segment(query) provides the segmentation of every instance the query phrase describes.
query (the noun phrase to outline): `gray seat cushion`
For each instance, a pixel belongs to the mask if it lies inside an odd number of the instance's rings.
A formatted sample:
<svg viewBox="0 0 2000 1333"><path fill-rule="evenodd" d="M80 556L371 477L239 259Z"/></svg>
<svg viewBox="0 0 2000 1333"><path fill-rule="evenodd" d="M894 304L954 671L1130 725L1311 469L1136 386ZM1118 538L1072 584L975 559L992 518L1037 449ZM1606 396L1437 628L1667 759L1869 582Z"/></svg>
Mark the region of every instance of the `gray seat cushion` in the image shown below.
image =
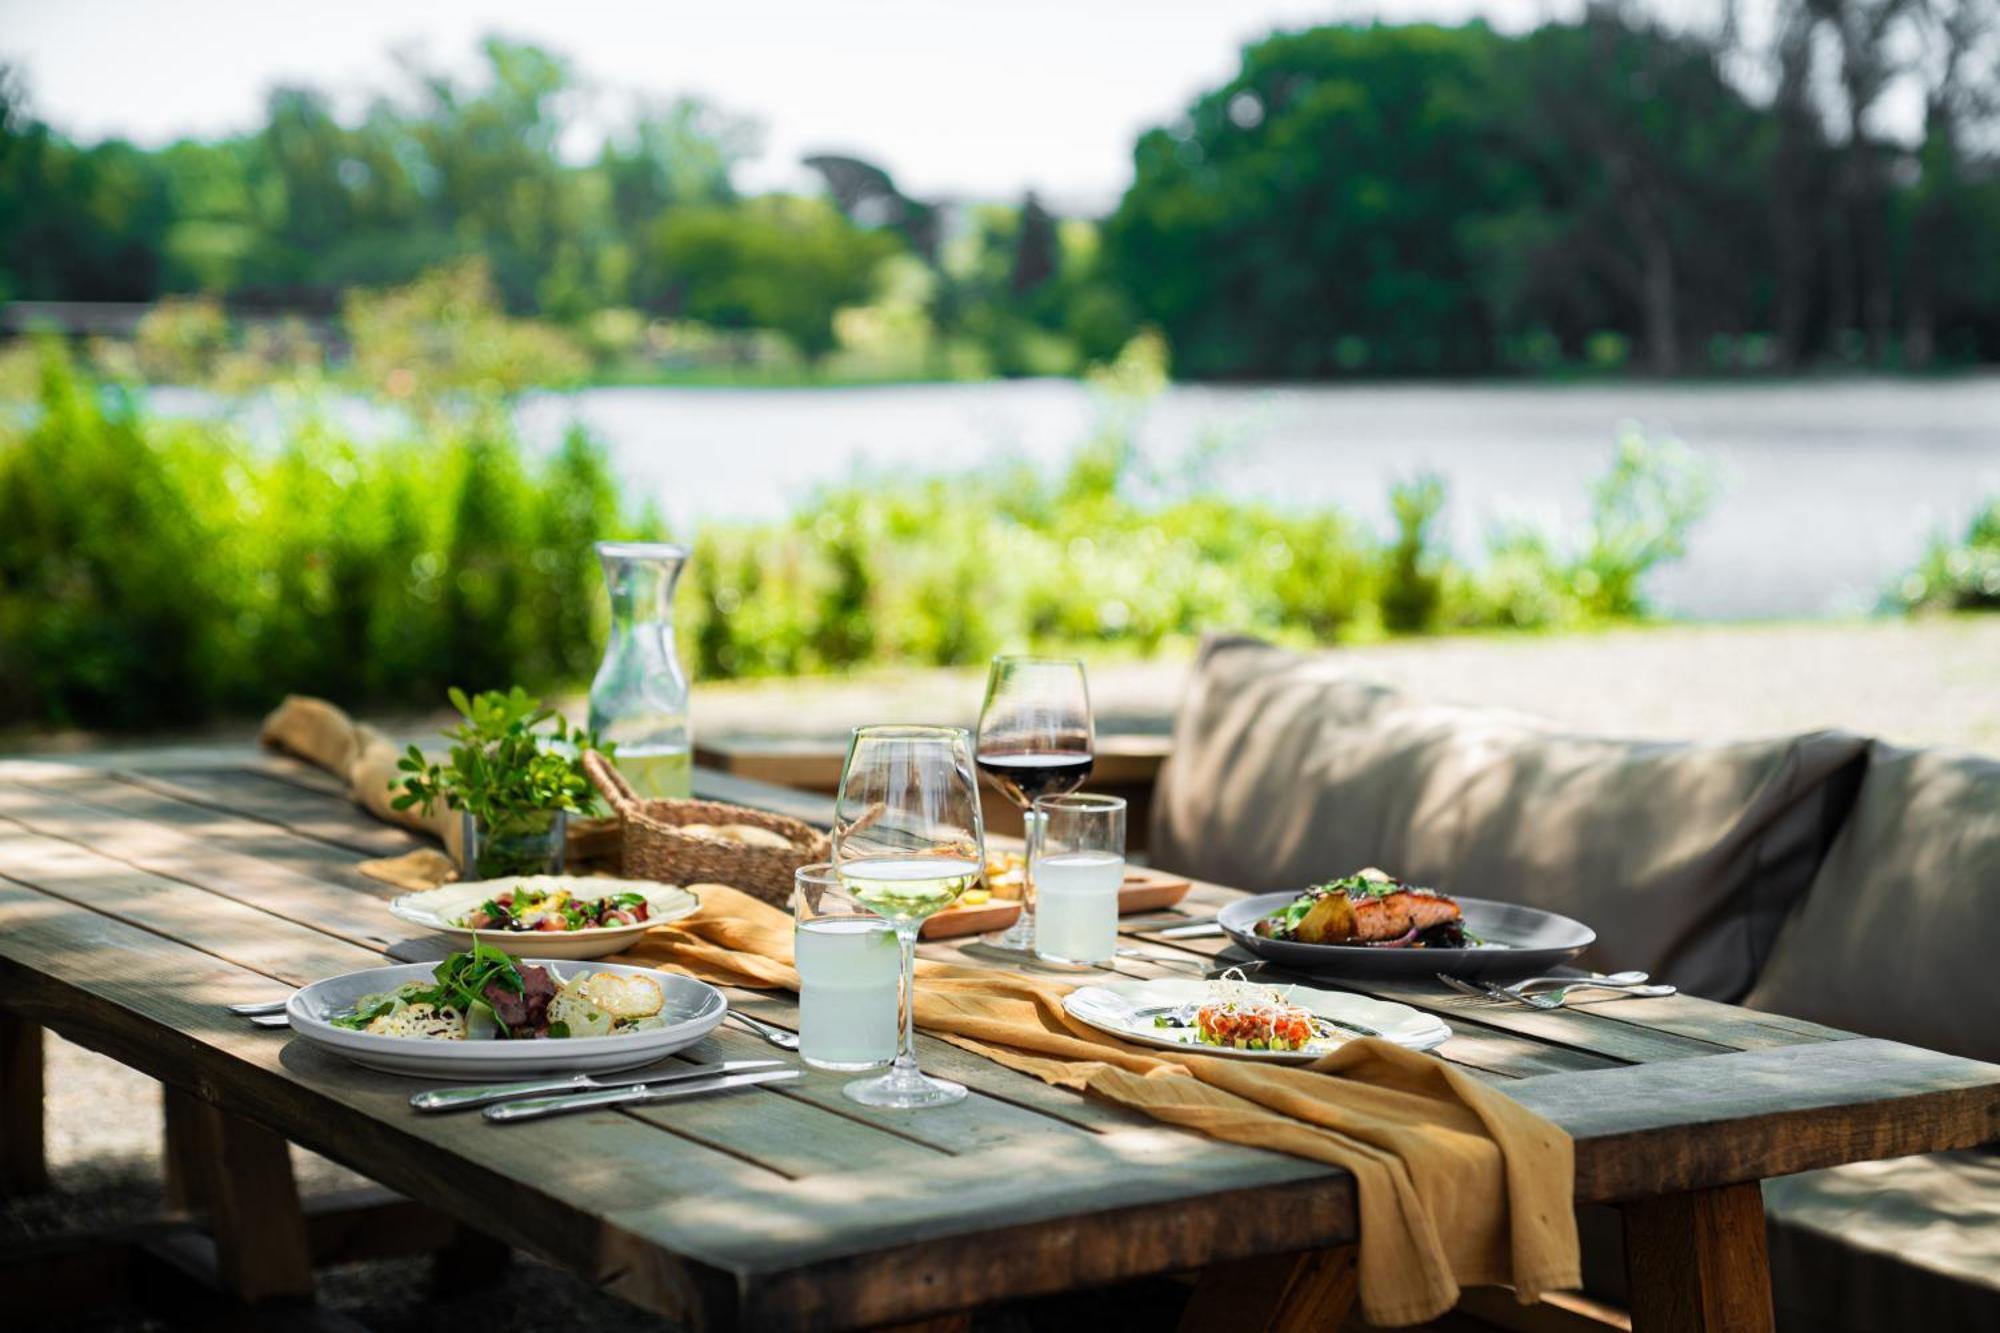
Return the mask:
<svg viewBox="0 0 2000 1333"><path fill-rule="evenodd" d="M1582 961L1604 968L1641 968L1697 994L1733 1001L1750 989L1788 912L1809 883L1858 781L1865 740L1834 732L1725 745L1627 740L1577 734L1513 713L1422 704L1346 674L1337 656L1303 657L1245 638L1206 644L1175 722L1173 753L1155 796L1150 855L1162 866L1252 891L1295 889L1370 865L1451 892L1524 903L1576 917L1596 929L1600 941Z"/></svg>
<svg viewBox="0 0 2000 1333"><path fill-rule="evenodd" d="M1763 1184L1774 1301L1781 1333L1890 1333L2000 1329L2000 1167L2000 1153L1987 1149L1863 1163L1769 1180ZM1596 1206L1578 1209L1586 1293L1617 1305L1628 1305L1620 1216L1615 1208Z"/></svg>
<svg viewBox="0 0 2000 1333"><path fill-rule="evenodd" d="M1798 911L1776 940L1769 962L1747 1002L1755 1007L1987 1061L2000 1062L2000 833L2000 761L1963 753L1909 750L1875 743L1856 803Z"/></svg>
<svg viewBox="0 0 2000 1333"><path fill-rule="evenodd" d="M2000 1156L1991 1151L1968 1151L1865 1163L1771 1180L1764 1185L1775 1297L1781 1330L1825 1330L1829 1333L1897 1333L1901 1330L2000 1330Z"/></svg>

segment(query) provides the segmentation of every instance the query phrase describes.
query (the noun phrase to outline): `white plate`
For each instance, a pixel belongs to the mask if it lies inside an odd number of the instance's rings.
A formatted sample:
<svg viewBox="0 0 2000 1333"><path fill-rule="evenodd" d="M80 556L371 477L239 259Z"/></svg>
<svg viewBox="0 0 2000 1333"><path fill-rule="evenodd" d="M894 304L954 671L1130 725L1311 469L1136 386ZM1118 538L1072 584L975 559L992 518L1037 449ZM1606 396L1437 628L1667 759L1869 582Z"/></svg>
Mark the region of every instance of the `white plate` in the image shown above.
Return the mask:
<svg viewBox="0 0 2000 1333"><path fill-rule="evenodd" d="M294 992L285 1011L293 1031L303 1039L367 1067L393 1073L452 1079L512 1078L551 1072L599 1073L641 1066L694 1043L721 1022L727 1010L726 1000L716 988L688 977L618 964L583 964L538 958L525 961L555 966L564 979L604 972L648 977L660 985L665 999L666 1027L609 1036L554 1039L440 1041L378 1035L334 1026L329 1017L350 1009L361 996L391 991L409 981L429 981L436 964L424 963L370 969L321 980Z"/></svg>
<svg viewBox="0 0 2000 1333"><path fill-rule="evenodd" d="M1333 1048L1302 1051L1258 1051L1200 1044L1191 1029L1168 1029L1155 1026L1151 1011L1206 998L1214 993L1214 982L1189 978L1124 979L1072 990L1064 999L1064 1010L1085 1023L1122 1039L1163 1048L1282 1064L1308 1064L1320 1058ZM1382 1033L1383 1038L1412 1050L1429 1050L1451 1037L1450 1029L1442 1019L1406 1005L1348 993L1289 986L1287 998L1321 1017L1359 1024Z"/></svg>
<svg viewBox="0 0 2000 1333"><path fill-rule="evenodd" d="M594 959L617 953L636 942L650 927L683 918L698 909L699 899L687 889L655 882L580 876L530 876L447 884L434 889L398 896L389 903L391 913L405 922L448 936L468 948L476 932L451 923L501 892L523 886L544 891L566 889L579 898L599 898L627 892L641 893L647 900L650 919L638 924L559 932L477 931L478 939L515 957Z"/></svg>

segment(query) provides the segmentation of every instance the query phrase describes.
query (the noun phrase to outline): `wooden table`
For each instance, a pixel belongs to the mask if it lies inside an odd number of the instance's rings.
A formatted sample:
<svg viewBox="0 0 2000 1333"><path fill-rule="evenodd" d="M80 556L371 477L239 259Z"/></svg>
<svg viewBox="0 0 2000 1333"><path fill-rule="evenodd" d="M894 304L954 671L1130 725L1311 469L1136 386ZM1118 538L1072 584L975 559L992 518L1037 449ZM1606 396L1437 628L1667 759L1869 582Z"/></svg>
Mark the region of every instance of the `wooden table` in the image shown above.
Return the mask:
<svg viewBox="0 0 2000 1333"><path fill-rule="evenodd" d="M1055 1088L926 1038L923 1064L973 1089L962 1105L917 1113L876 1112L844 1100L834 1075L657 1108L597 1112L522 1131L409 1111L410 1081L362 1070L225 1014L227 1002L281 997L294 984L424 951L383 908L390 889L354 871L356 861L417 845L352 808L324 773L245 749L0 765L0 1183L17 1192L41 1186L40 1031L46 1027L166 1084L175 1199L213 1229L213 1250L190 1251L187 1230L126 1237L115 1257L32 1249L5 1256L16 1311L55 1290L105 1291L170 1242L238 1299L309 1299L315 1260L442 1243L462 1273L494 1261L479 1235L531 1251L627 1299L708 1328L840 1328L941 1320L987 1302L1198 1270L1184 1327L1336 1328L1353 1292L1354 1197L1343 1171L1204 1139ZM1772 1322L1758 1180L1784 1172L1982 1144L2000 1138L2000 1068L1691 998L1594 1004L1551 1013L1466 1000L1426 986L1366 988L1442 1014L1454 1035L1438 1052L1566 1127L1576 1138L1576 1197L1623 1207L1636 1329L1761 1329ZM367 1215L298 1208L283 1141L325 1153L399 1193L365 1200ZM825 815L825 800L701 773L701 792ZM1162 953L1216 951L1218 941L1161 942L1161 915L1127 923L1140 947ZM773 1055L756 1039L719 1029L687 1059ZM774 1023L795 1024L791 997L738 991L731 1002ZM1229 892L1199 885L1185 908L1210 909ZM930 955L979 959L978 947L925 946Z"/></svg>

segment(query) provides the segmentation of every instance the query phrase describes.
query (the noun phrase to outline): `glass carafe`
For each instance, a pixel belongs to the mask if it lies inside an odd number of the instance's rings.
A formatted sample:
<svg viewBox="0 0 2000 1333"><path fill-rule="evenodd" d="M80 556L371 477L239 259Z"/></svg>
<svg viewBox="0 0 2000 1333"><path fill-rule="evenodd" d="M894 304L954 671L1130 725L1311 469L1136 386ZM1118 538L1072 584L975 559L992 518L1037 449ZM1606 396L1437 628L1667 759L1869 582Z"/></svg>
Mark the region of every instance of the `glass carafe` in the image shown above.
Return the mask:
<svg viewBox="0 0 2000 1333"><path fill-rule="evenodd" d="M688 680L676 653L672 614L673 593L688 556L686 548L662 543L600 542L595 545L610 593L611 623L605 654L589 693L589 724L605 740L616 743L615 764L641 796L683 798L690 796L691 758Z"/></svg>

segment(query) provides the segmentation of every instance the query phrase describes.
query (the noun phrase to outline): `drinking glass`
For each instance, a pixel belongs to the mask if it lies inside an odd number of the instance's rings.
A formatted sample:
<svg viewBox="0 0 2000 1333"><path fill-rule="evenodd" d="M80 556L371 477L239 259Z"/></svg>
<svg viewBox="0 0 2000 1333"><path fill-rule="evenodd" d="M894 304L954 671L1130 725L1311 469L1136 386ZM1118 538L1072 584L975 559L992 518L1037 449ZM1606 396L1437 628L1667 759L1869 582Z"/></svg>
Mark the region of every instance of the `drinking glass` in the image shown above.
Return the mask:
<svg viewBox="0 0 2000 1333"><path fill-rule="evenodd" d="M1112 961L1117 951L1118 894L1124 878L1127 806L1122 798L1090 794L1075 794L1037 798L1034 807L1040 829L1029 859L1038 894L1035 953L1043 959L1064 963L1098 964Z"/></svg>
<svg viewBox="0 0 2000 1333"><path fill-rule="evenodd" d="M916 942L923 920L951 905L983 871L983 834L970 733L962 728L929 726L867 726L854 730L843 769L832 838L833 862L844 891L892 924L901 947L902 1044L887 1074L848 1084L843 1091L852 1099L871 1106L905 1109L947 1104L965 1097L964 1086L924 1076L917 1068L914 1039L914 966Z"/></svg>
<svg viewBox="0 0 2000 1333"><path fill-rule="evenodd" d="M822 1069L849 1071L880 1068L890 1063L898 1048L899 952L894 926L846 891L830 862L802 867L795 872L793 897L795 966L800 977L800 1056L809 1064Z"/></svg>
<svg viewBox="0 0 2000 1333"><path fill-rule="evenodd" d="M1075 792L1089 775L1093 764L1094 729L1083 663L1078 659L999 655L993 659L978 729L977 765L1000 792L1023 810L1024 829L1031 856L1023 881L1022 911L1013 926L992 941L1002 947L1024 950L1034 947L1035 882L1032 860L1037 818L1032 807L1037 797Z"/></svg>

